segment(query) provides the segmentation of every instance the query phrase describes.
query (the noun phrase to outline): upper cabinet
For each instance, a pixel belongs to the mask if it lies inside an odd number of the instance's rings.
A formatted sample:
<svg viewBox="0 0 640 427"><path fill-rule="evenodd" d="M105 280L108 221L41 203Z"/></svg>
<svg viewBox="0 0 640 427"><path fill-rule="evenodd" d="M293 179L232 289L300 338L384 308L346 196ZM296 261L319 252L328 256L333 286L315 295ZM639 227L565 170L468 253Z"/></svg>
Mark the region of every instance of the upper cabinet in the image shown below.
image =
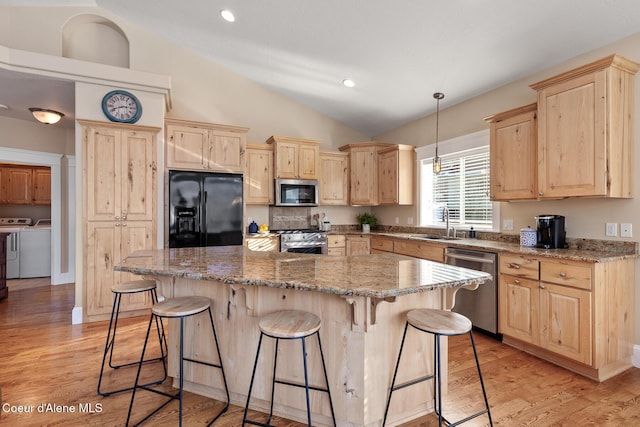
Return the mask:
<svg viewBox="0 0 640 427"><path fill-rule="evenodd" d="M414 181L415 151L413 146L399 144L378 150L378 200L380 205L412 205L414 202Z"/></svg>
<svg viewBox="0 0 640 427"><path fill-rule="evenodd" d="M631 198L633 179L633 120L634 76L640 65L617 55L613 55L559 75L531 85L538 93L538 198L593 197Z"/></svg>
<svg viewBox="0 0 640 427"><path fill-rule="evenodd" d="M274 148L275 162L275 177L289 179L318 179L319 171L319 148L320 142L311 140L278 136L271 136L267 141L268 144L273 144Z"/></svg>
<svg viewBox="0 0 640 427"><path fill-rule="evenodd" d="M173 119L165 119L166 163L168 169L204 170L237 173L243 173L245 169L245 152L247 128L207 123Z"/></svg>
<svg viewBox="0 0 640 427"><path fill-rule="evenodd" d="M273 147L267 144L248 144L246 152L245 193L245 200L246 204L259 204L266 205L273 204L274 198Z"/></svg>
<svg viewBox="0 0 640 427"><path fill-rule="evenodd" d="M5 204L26 204L51 205L51 173L50 168L46 167L15 165L7 164L5 165L0 165L0 203Z"/></svg>
<svg viewBox="0 0 640 427"><path fill-rule="evenodd" d="M533 103L524 107L514 109L485 118L490 124L490 166L491 170L490 183L490 198L495 201L501 201L535 199L537 195L537 164L536 125L537 104Z"/></svg>
<svg viewBox="0 0 640 427"><path fill-rule="evenodd" d="M320 168L319 191L319 205L348 205L349 169L349 159L347 153L337 152L320 152Z"/></svg>
<svg viewBox="0 0 640 427"><path fill-rule="evenodd" d="M413 204L414 172L415 155L413 146L391 144L379 142L364 142L345 145L338 149L349 154L350 184L349 200L351 205L371 206L383 204L388 205Z"/></svg>

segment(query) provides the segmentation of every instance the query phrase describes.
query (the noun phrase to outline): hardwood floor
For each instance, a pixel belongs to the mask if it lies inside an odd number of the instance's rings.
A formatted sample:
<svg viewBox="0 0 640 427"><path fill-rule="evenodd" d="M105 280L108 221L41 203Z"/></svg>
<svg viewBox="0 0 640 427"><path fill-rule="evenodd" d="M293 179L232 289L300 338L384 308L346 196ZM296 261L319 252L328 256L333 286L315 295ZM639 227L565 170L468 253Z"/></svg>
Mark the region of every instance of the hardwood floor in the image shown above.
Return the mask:
<svg viewBox="0 0 640 427"><path fill-rule="evenodd" d="M124 426L130 396L129 392L102 398L96 393L97 381L108 322L101 322L85 325L70 325L74 298L73 285L55 286L9 282L9 298L0 302L0 400L0 426ZM633 368L604 383L596 383L504 345L493 339L475 334L494 423L498 426L640 426L640 369ZM450 392L445 401L445 414L455 420L457 415L453 409L471 412L482 405L468 337L450 339ZM222 404L187 392L185 399L185 426L205 425ZM147 317L123 320L117 333L127 342L118 350L125 350L125 355L134 359L139 355L141 339L146 331ZM172 404L145 425L176 425L177 404ZM243 409L235 406L217 422L217 426L236 427L241 425ZM136 413L146 413L160 397L141 392L136 400ZM115 386L126 383L123 378L133 381L134 370L121 370L107 374L106 380ZM404 427L429 427L437 425L437 420L431 415L404 425ZM44 403L76 412L38 412L38 406ZM283 427L299 427L303 425L292 421L276 419L273 424ZM484 416L463 425L468 426L488 425L488 418ZM20 405L27 410L33 405L33 413L7 412ZM401 398L401 390L394 398Z"/></svg>

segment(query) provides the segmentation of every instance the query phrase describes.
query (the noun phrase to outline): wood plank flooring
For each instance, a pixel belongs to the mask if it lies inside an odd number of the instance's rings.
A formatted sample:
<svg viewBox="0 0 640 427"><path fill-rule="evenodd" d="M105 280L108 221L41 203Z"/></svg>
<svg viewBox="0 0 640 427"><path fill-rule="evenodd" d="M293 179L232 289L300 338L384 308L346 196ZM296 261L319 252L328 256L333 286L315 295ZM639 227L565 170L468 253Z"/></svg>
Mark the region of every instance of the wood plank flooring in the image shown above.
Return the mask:
<svg viewBox="0 0 640 427"><path fill-rule="evenodd" d="M129 392L102 398L95 392L108 322L101 322L85 325L70 325L74 298L73 285L49 286L46 282L21 284L17 281L9 281L9 298L0 302L0 400L0 426L124 426L130 397ZM633 368L604 383L596 383L504 345L492 339L476 333L477 344L495 426L640 426L640 369ZM453 420L462 412L471 412L482 406L468 337L450 339L450 392L445 401L446 413ZM222 404L187 392L184 425L191 426L205 425ZM141 339L146 331L147 317L124 320L118 332L125 341L123 356L134 358L139 355ZM177 404L173 403L145 425L177 425ZM243 409L235 406L215 424L224 427L236 427L241 425ZM136 413L142 414L154 407L161 397L140 392L140 405L136 398ZM117 386L133 380L134 370L110 372L106 379L111 384ZM402 427L429 427L437 425L435 417L430 415L407 424ZM274 425L284 427L302 427L300 423L276 418ZM38 413L38 405L59 405L59 409L75 412L51 412L56 408L44 407L50 412ZM484 416L463 425L468 426L488 425L488 418ZM6 412L21 406L28 411L32 405L33 413ZM401 398L401 391L393 397Z"/></svg>

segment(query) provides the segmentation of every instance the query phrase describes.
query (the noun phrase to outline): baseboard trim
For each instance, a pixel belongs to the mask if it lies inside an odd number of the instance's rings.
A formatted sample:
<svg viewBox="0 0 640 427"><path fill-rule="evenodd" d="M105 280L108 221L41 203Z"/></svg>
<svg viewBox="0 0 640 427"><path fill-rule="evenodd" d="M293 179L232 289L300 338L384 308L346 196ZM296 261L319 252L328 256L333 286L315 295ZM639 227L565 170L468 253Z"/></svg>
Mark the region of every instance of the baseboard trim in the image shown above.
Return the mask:
<svg viewBox="0 0 640 427"><path fill-rule="evenodd" d="M633 352L631 360L632 365L635 367L640 368L640 345L636 344L633 347Z"/></svg>
<svg viewBox="0 0 640 427"><path fill-rule="evenodd" d="M83 323L83 318L82 307L74 306L74 307L72 311L72 325L81 324Z"/></svg>

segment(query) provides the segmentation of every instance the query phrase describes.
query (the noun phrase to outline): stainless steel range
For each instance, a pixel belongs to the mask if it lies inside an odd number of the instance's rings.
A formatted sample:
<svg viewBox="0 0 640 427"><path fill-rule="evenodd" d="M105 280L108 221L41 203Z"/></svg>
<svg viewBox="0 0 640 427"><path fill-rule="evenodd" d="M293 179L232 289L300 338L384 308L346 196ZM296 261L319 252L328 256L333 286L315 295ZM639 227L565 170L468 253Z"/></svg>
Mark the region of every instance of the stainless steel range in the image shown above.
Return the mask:
<svg viewBox="0 0 640 427"><path fill-rule="evenodd" d="M327 254L328 250L327 245L327 233L316 229L298 229L296 230L275 230L274 232L280 235L280 251L283 252L308 253L323 254Z"/></svg>

